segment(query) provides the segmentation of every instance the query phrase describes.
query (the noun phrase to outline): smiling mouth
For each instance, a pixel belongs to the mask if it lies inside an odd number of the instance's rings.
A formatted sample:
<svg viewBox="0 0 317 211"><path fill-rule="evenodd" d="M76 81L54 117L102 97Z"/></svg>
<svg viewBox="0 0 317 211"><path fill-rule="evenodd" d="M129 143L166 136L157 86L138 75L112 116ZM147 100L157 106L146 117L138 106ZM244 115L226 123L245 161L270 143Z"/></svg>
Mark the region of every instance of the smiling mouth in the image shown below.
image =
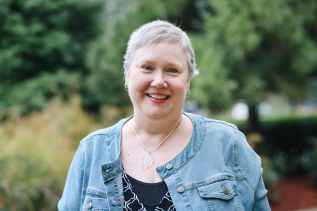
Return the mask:
<svg viewBox="0 0 317 211"><path fill-rule="evenodd" d="M166 100L170 98L170 95L155 94L150 94L148 93L145 95L153 99L158 100Z"/></svg>

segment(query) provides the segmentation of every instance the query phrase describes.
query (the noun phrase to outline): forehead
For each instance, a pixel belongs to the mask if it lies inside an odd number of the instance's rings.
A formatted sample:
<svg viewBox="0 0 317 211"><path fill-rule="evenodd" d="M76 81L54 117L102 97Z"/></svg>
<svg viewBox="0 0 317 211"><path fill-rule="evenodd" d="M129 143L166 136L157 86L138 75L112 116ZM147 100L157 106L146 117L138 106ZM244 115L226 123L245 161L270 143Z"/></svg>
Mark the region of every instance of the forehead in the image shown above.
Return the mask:
<svg viewBox="0 0 317 211"><path fill-rule="evenodd" d="M136 50L134 55L133 62L134 64L138 64L144 62L149 62L166 63L176 65L181 67L182 68L186 68L187 66L187 61L185 52L183 48L177 43L160 43L156 44L153 44L144 46Z"/></svg>

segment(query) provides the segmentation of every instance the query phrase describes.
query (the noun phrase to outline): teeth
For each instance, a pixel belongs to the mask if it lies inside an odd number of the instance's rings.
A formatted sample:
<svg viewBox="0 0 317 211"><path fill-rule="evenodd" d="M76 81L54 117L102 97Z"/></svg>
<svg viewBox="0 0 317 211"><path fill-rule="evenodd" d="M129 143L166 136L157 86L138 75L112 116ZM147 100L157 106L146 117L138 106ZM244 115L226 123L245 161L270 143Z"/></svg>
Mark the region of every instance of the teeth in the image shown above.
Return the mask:
<svg viewBox="0 0 317 211"><path fill-rule="evenodd" d="M149 97L160 100L162 99L166 99L169 97L165 95L148 94Z"/></svg>

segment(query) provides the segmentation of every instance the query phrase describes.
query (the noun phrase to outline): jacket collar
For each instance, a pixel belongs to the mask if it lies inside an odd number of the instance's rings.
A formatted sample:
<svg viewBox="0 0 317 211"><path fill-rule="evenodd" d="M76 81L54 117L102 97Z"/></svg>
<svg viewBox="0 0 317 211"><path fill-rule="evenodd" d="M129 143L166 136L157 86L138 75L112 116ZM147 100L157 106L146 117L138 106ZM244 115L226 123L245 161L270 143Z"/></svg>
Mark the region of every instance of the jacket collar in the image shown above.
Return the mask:
<svg viewBox="0 0 317 211"><path fill-rule="evenodd" d="M185 164L198 152L204 139L203 139L205 131L203 126L202 128L200 123L203 119L202 117L194 114L188 113L183 114L189 117L192 122L193 126L193 130L191 138L184 150L173 159L161 166L157 167L157 171L162 178L163 179L171 175L172 174ZM133 117L131 116L121 120L114 126L115 140L110 143L111 144L110 149L108 153L114 154L112 155L113 161L108 163L103 164L101 168L104 184L110 181L116 177L121 174L123 169L122 164L120 157L121 147L121 134L122 128L125 123Z"/></svg>
<svg viewBox="0 0 317 211"><path fill-rule="evenodd" d="M114 140L109 143L109 149L106 153L110 154L111 156L111 160L113 161L103 164L101 167L102 176L105 183L109 182L122 172L123 167L122 166L120 155L121 151L121 144L122 132L121 134L122 128L127 121L133 117L131 116L121 120L116 124L114 126L114 130L113 132L114 136Z"/></svg>

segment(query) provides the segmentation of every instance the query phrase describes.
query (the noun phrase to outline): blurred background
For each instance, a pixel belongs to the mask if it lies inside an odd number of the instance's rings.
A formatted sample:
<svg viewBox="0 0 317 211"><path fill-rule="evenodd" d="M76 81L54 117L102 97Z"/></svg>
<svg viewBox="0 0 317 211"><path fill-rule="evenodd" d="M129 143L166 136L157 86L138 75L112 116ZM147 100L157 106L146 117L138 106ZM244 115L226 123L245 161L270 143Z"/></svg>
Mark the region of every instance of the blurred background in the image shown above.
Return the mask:
<svg viewBox="0 0 317 211"><path fill-rule="evenodd" d="M190 92L185 110L232 122L245 132L249 142L263 159L264 177L273 211L317 210L317 0L295 0L140 0L1 0L0 9L0 210L56 210L56 203L61 194L70 160L81 138L97 128L107 127L130 113L131 107L123 85L122 60L129 34L142 23L157 19L168 20L183 28L191 37L196 53L200 75L192 81Z"/></svg>

